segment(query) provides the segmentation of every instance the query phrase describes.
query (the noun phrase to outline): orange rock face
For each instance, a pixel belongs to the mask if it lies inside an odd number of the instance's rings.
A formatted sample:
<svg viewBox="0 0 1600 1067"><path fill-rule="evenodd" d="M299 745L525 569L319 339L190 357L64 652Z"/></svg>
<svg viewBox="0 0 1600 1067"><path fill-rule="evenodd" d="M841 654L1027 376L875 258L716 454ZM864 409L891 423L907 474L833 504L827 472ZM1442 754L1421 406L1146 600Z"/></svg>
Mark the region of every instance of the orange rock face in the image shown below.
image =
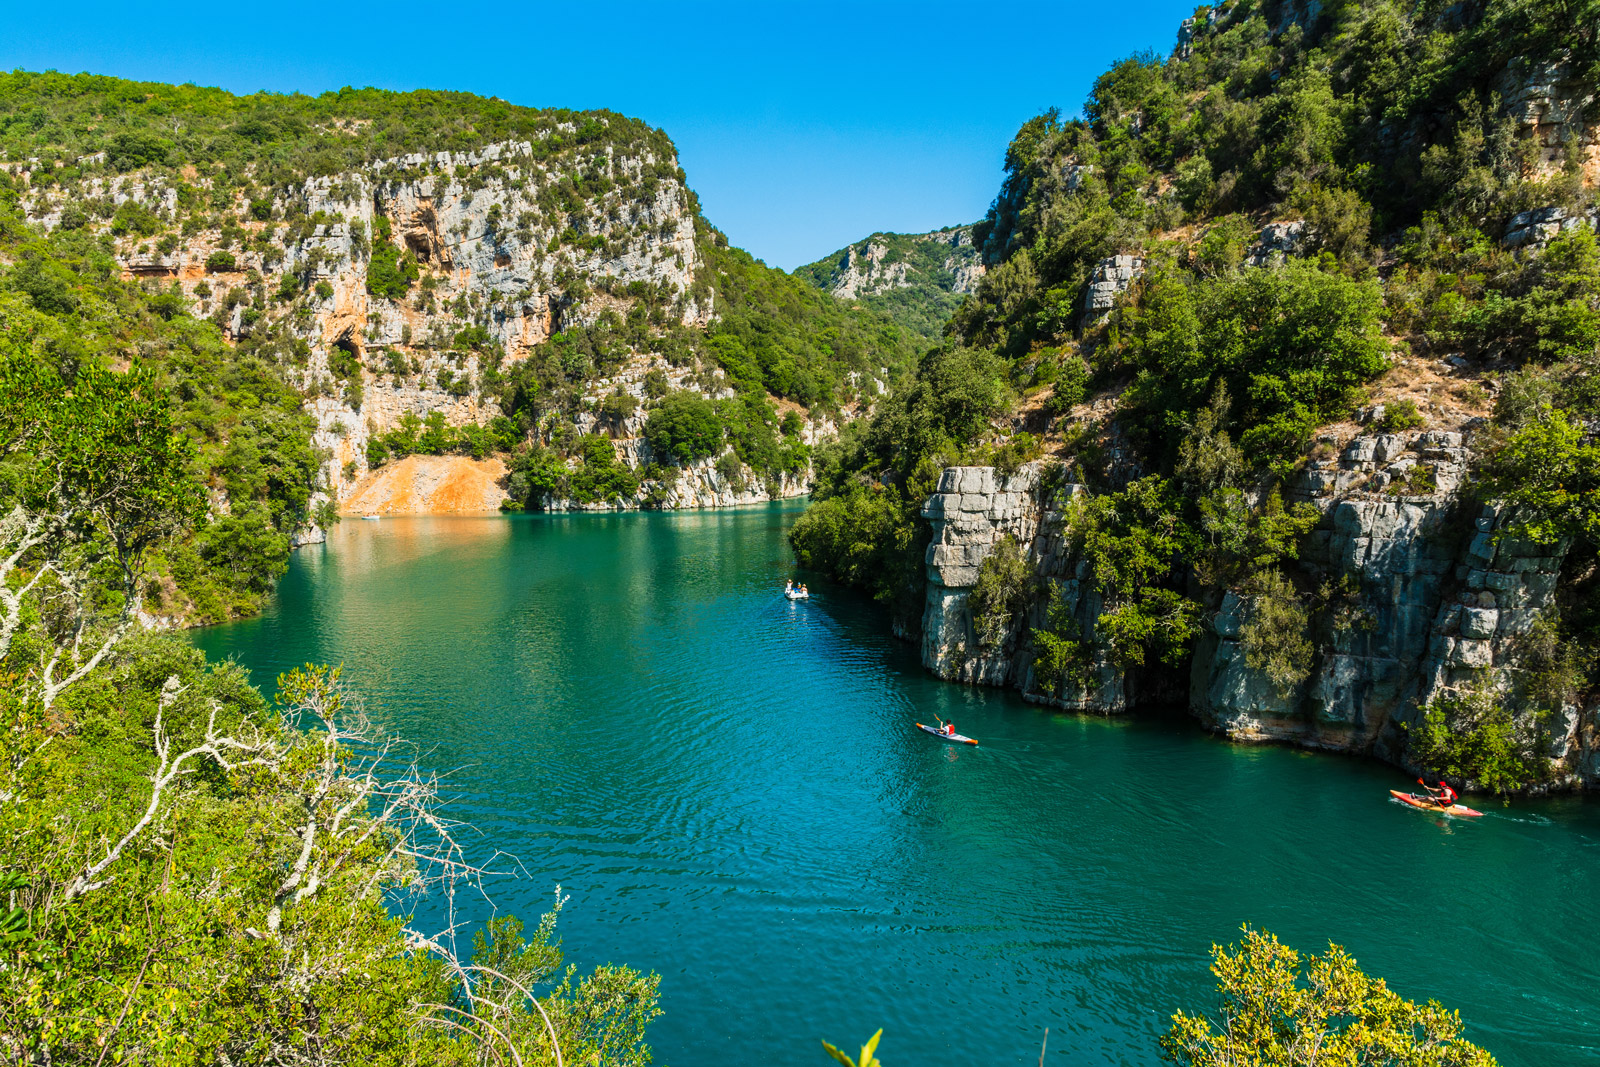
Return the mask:
<svg viewBox="0 0 1600 1067"><path fill-rule="evenodd" d="M500 459L474 460L468 457L414 455L364 475L341 505L343 514L459 514L495 512L506 495L504 484L508 469Z"/></svg>

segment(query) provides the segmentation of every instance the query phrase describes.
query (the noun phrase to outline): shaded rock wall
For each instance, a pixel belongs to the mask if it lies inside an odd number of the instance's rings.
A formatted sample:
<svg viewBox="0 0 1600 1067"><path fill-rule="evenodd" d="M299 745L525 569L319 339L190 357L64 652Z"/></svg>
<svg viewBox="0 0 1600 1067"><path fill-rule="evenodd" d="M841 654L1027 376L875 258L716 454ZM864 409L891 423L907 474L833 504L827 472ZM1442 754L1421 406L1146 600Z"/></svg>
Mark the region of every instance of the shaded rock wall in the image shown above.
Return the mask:
<svg viewBox="0 0 1600 1067"><path fill-rule="evenodd" d="M1150 704L1183 701L1202 723L1239 741L1276 741L1400 760L1400 725L1416 721L1420 708L1438 696L1488 682L1511 694L1518 690L1517 645L1552 599L1567 546L1533 545L1509 536L1507 515L1460 499L1469 459L1461 434L1433 432L1358 436L1342 450L1313 463L1291 495L1316 504L1322 518L1307 537L1298 566L1309 585L1333 590L1308 632L1316 651L1309 677L1285 693L1249 664L1241 633L1256 606L1252 597L1228 590L1201 590L1208 611L1186 673L1186 694L1160 671L1120 673L1097 652L1087 686L1057 695L1042 692L1033 673L1032 629L1046 626L1049 600L1056 596L1092 648L1102 603L1066 544L1062 510L1081 485L1044 490L1036 464L1006 478L989 468L948 468L922 512L932 525L921 643L923 665L944 679L976 684L1012 686L1032 701L1112 715ZM980 647L968 601L983 561L1006 534L1018 539L1040 581L1040 590L997 647ZM1600 782L1600 708L1559 708L1551 753L1562 765L1561 785L1580 786Z"/></svg>

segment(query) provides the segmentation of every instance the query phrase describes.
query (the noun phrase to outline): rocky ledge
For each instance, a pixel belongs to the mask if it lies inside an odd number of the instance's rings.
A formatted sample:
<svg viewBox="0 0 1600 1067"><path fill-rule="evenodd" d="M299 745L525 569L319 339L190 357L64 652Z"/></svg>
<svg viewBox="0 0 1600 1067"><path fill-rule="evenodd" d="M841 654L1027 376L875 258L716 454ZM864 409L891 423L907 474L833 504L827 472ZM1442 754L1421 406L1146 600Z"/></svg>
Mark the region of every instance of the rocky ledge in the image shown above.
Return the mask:
<svg viewBox="0 0 1600 1067"><path fill-rule="evenodd" d="M1240 741L1284 741L1322 749L1362 752L1400 763L1401 725L1416 722L1421 709L1437 696L1487 682L1508 693L1517 687L1517 643L1551 602L1567 546L1532 544L1509 535L1506 514L1462 499L1468 459L1461 435L1452 433L1359 435L1341 451L1313 462L1291 494L1315 504L1322 515L1303 545L1299 566L1312 588L1324 582L1349 591L1343 624L1313 627L1314 669L1287 693L1248 663L1240 634L1256 605L1250 596L1223 590L1202 591L1206 620L1186 672L1120 672L1101 657L1090 664L1088 684L1060 695L1043 693L1033 672L1032 629L1046 627L1050 595L1058 595L1091 647L1102 605L1082 562L1068 549L1063 510L1083 486L1043 487L1038 463L1008 475L981 466L948 468L922 511L932 526L921 643L923 665L942 678L974 684L1013 686L1034 702L1112 715L1152 704L1185 704L1202 723ZM969 599L984 559L1003 536L1015 537L1039 579L1038 591L996 648L978 642ZM1600 706L1559 708L1551 732L1559 786L1579 788L1600 783Z"/></svg>

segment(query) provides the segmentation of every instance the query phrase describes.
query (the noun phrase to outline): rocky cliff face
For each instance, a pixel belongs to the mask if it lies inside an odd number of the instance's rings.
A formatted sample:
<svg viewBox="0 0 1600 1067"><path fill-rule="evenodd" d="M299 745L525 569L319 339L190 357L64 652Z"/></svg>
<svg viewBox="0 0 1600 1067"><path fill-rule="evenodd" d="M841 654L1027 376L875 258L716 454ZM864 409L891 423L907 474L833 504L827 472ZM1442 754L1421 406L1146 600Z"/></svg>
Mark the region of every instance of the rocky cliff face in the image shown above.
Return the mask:
<svg viewBox="0 0 1600 1067"><path fill-rule="evenodd" d="M1202 723L1239 741L1283 741L1318 748L1369 753L1400 762L1400 725L1416 722L1420 708L1439 696L1487 683L1508 694L1517 691L1519 641L1551 603L1566 547L1523 542L1509 535L1507 515L1462 500L1468 457L1461 433L1360 434L1303 473L1295 495L1316 505L1322 517L1307 539L1299 562L1308 580L1347 590L1344 608L1311 628L1316 660L1309 676L1287 693L1248 663L1241 633L1256 606L1248 595L1212 592L1203 632L1181 677L1118 671L1101 657L1089 665L1087 684L1058 696L1042 693L1033 672L1032 628L1045 627L1049 595L1055 594L1091 644L1102 604L1066 545L1063 509L1082 486L1043 488L1037 463L1005 478L991 468L949 468L923 510L935 533L928 551L922 651L924 665L943 678L975 684L1015 686L1030 700L1112 715L1150 704L1184 703ZM1040 583L1032 603L996 647L979 645L969 602L981 565L998 539L1009 534L1023 547ZM1600 708L1558 708L1550 754L1558 763L1558 785L1587 788L1600 782Z"/></svg>
<svg viewBox="0 0 1600 1067"><path fill-rule="evenodd" d="M876 234L858 245L852 245L817 263L827 271L819 283L839 299L856 299L914 285L919 281L930 280L949 292L962 295L974 292L984 270L973 245L970 225L918 235Z"/></svg>
<svg viewBox="0 0 1600 1067"><path fill-rule="evenodd" d="M508 369L557 332L646 305L663 321L704 327L715 314L696 244L697 207L674 158L641 147L629 155L612 145L575 153L521 140L469 152L404 155L252 199L198 172L181 181L136 174L97 180L70 201L46 188L29 205L31 219L46 226L85 225L105 231L126 276L178 287L196 312L214 318L231 339L243 343L266 332L298 342L284 359L318 424L313 443L326 455L322 495L347 511L366 509L353 495L371 482L367 443L413 417L442 416L447 427L488 422L502 412L485 376ZM653 505L690 507L749 502L805 492L804 477L787 477L769 485L753 477L694 468L682 472L677 487ZM199 196L218 210L214 227L186 224L183 238L155 241L72 215L86 196L107 219L126 203L168 220L182 215L180 198ZM628 358L627 382L634 390L651 369L667 372L676 387L717 392L652 351L635 351ZM639 439L642 415L625 426L599 428L619 437L619 453L632 465L651 460ZM588 382L589 401L610 393L619 381ZM805 435L812 440L825 428L807 417ZM578 431L595 429L595 417L578 414Z"/></svg>
<svg viewBox="0 0 1600 1067"><path fill-rule="evenodd" d="M949 314L964 296L975 292L986 270L973 240L971 226L959 226L923 234L878 233L794 271L841 300L857 301L886 311L903 324L926 336L936 336Z"/></svg>

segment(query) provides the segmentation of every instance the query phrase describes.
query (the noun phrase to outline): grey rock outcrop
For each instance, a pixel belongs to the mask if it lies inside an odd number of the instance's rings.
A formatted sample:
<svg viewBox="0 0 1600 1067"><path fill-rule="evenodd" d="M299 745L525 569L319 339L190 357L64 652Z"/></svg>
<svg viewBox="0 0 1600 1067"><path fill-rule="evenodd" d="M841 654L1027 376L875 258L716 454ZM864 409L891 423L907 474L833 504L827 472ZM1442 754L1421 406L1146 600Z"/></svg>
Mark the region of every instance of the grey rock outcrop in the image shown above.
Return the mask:
<svg viewBox="0 0 1600 1067"><path fill-rule="evenodd" d="M933 528L933 538L926 554L927 587L922 622L922 657L924 665L942 678L976 684L1015 686L1031 699L1076 709L1110 713L1126 710L1126 680L1102 658L1090 665L1091 683L1052 698L1040 694L1034 680L1029 630L1044 625L1053 599L1059 598L1061 608L1075 620L1081 632L1092 639L1103 604L1099 595L1085 579L1080 562L1068 555L1061 506L1083 490L1081 486L1065 486L1050 495L1042 491L1040 465L1035 462L1008 476L986 467L947 467L922 512ZM1013 620L999 644L988 648L979 641L969 602L982 562L1005 536L1017 542L1046 590L1020 620Z"/></svg>
<svg viewBox="0 0 1600 1067"><path fill-rule="evenodd" d="M1600 145L1600 129L1594 124L1595 88L1564 60L1534 64L1520 58L1513 61L1496 80L1495 88L1500 94L1502 111L1519 125L1520 131L1538 146L1539 162L1543 168L1559 168L1568 158L1575 157L1584 171L1591 175L1596 163L1596 150Z"/></svg>
<svg viewBox="0 0 1600 1067"><path fill-rule="evenodd" d="M1085 321L1091 321L1102 316L1113 307L1117 296L1131 287L1134 281L1143 274L1145 263L1142 257L1130 255L1116 255L1101 260L1096 264L1087 287L1084 304Z"/></svg>
<svg viewBox="0 0 1600 1067"><path fill-rule="evenodd" d="M1574 216L1560 206L1549 206L1517 213L1508 221L1503 241L1504 245L1511 248L1530 247L1538 248L1543 246L1563 231L1584 227L1594 229L1600 214L1593 210L1587 214Z"/></svg>
<svg viewBox="0 0 1600 1067"><path fill-rule="evenodd" d="M1244 634L1259 602L1245 591L1215 590L1187 670L1189 711L1209 727L1240 741L1284 741L1315 748L1371 753L1397 762L1402 759L1400 727L1414 723L1429 701L1489 682L1508 694L1516 690L1519 643L1552 601L1566 546L1532 544L1512 537L1513 519L1497 509L1462 502L1470 455L1460 433L1427 432L1359 435L1340 451L1325 447L1290 495L1317 505L1322 517L1304 541L1298 565L1310 585L1325 591L1306 633L1314 648L1310 673L1284 690L1250 663ZM1047 491L1035 465L1005 479L989 468L948 468L922 512L933 526L922 627L922 663L940 677L976 684L1013 686L1029 699L1081 710L1114 714L1175 696L1155 678L1118 672L1097 652L1084 688L1044 693L1033 675L1031 630L1048 624L1050 599L1073 620L1085 645L1095 649L1101 602L1067 543L1062 508L1084 488L1070 485ZM997 647L980 646L968 601L983 562L1002 535L1014 538L1026 553L1041 589ZM1600 783L1600 709L1559 708L1551 750L1571 786Z"/></svg>
<svg viewBox="0 0 1600 1067"><path fill-rule="evenodd" d="M1281 265L1287 258L1300 254L1310 234L1304 220L1269 222L1260 232L1255 243L1246 252L1246 264L1258 267Z"/></svg>

